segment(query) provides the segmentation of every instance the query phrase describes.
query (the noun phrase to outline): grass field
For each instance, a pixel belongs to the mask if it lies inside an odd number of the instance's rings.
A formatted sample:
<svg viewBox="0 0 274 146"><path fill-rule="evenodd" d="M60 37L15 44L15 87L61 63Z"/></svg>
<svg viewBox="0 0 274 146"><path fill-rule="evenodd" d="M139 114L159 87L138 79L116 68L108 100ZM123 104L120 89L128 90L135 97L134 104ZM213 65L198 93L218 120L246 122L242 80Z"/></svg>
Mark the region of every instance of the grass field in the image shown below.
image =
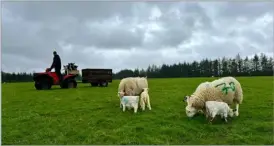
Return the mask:
<svg viewBox="0 0 274 146"><path fill-rule="evenodd" d="M48 91L38 91L34 89L33 83L18 83L2 84L2 144L88 144L178 144L182 145L191 144L274 144L273 139L273 77L244 77L242 78L237 78L242 84L244 95L244 100L239 109L240 113L239 117L233 118L226 124L218 119L212 125L208 124L203 116L197 116L192 119L187 118L185 112L185 103L182 101L184 96L192 93L200 82L213 80L215 78L153 79L149 79L150 97L152 110L140 111L136 114L127 110L124 114L119 107L119 100L117 96L117 90L119 81L114 81L108 88L92 87L88 84L79 83L77 89L61 89L57 86Z"/></svg>

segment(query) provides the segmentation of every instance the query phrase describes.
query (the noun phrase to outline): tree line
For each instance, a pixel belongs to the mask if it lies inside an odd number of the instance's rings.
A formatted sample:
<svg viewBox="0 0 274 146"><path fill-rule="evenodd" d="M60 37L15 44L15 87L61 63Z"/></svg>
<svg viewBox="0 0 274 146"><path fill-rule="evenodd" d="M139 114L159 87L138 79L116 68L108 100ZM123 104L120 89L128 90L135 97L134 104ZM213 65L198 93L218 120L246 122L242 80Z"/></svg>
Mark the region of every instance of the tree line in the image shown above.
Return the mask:
<svg viewBox="0 0 274 146"><path fill-rule="evenodd" d="M234 76L273 76L273 68L274 64L273 57L268 57L264 54L257 55L256 53L252 58L246 57L242 58L239 54L232 58L225 57L211 60L206 58L200 61L186 62L169 65L167 64L160 65L162 66L151 65L146 69L137 69L131 70L129 69L125 69L113 74L113 79L121 79L127 77L147 76L149 78L168 78L191 77L208 77L215 76L213 77ZM33 81L33 73L7 73L2 71L1 74L2 78L2 82L26 82ZM81 80L81 75L77 76L77 80Z"/></svg>
<svg viewBox="0 0 274 146"><path fill-rule="evenodd" d="M150 65L146 70L142 69L133 69L135 70L125 69L113 75L115 79L121 79L127 77L146 76L150 78L168 78L191 77L210 77L215 76L213 77L234 76L273 76L273 65L274 67L273 57L268 57L262 53L259 55L255 54L252 58L245 57L243 58L238 54L233 58L225 57L211 60L206 58L200 61L186 62L169 65L165 64L161 65L162 66Z"/></svg>

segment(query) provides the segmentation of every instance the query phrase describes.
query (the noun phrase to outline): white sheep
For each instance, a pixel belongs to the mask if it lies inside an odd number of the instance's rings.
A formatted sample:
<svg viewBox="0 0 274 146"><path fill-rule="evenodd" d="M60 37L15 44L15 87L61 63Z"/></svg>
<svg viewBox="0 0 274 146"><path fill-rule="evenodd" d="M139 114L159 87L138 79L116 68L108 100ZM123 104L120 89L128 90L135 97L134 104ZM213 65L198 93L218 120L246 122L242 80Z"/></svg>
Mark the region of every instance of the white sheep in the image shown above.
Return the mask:
<svg viewBox="0 0 274 146"><path fill-rule="evenodd" d="M211 118L210 121L211 122L213 121L216 115L219 115L226 120L224 121L227 122L227 118L228 116L233 117L234 113L233 115L233 110L229 107L227 103L223 102L215 101L206 101L205 104L206 110L205 114L207 119L210 117Z"/></svg>
<svg viewBox="0 0 274 146"><path fill-rule="evenodd" d="M118 91L118 97L120 97L120 104L121 102L121 98L124 96L139 96L143 90L143 88L148 88L148 84L147 77L129 77L122 79L119 84ZM121 103L120 106L121 108Z"/></svg>
<svg viewBox="0 0 274 146"><path fill-rule="evenodd" d="M121 104L123 109L123 112L125 112L126 107L130 109L132 108L134 109L134 113L136 113L138 109L139 100L139 96L123 96L121 100Z"/></svg>
<svg viewBox="0 0 274 146"><path fill-rule="evenodd" d="M206 82L202 83L199 85L191 96L187 96L186 95L185 100L187 103L186 110L186 114L188 117L192 117L200 110L205 110L205 102L208 101L222 101L228 104L229 106L233 104L236 104L236 110L234 114L237 116L239 115L239 104L241 104L243 100L243 92L241 86L241 85L235 78L231 77L225 77L218 79L211 82Z"/></svg>
<svg viewBox="0 0 274 146"><path fill-rule="evenodd" d="M148 92L149 88L144 88L143 91L140 96L140 105L143 111L145 110L145 105L147 105L148 109L151 110L150 99Z"/></svg>

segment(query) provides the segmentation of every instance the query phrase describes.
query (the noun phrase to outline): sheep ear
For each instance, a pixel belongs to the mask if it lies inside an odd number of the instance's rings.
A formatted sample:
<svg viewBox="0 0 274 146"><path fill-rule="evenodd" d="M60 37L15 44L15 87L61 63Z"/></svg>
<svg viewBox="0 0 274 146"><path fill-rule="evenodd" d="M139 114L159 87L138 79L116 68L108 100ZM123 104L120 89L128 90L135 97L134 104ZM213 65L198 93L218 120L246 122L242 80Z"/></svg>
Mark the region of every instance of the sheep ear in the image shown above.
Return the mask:
<svg viewBox="0 0 274 146"><path fill-rule="evenodd" d="M188 98L188 96L185 96L183 101L186 102Z"/></svg>

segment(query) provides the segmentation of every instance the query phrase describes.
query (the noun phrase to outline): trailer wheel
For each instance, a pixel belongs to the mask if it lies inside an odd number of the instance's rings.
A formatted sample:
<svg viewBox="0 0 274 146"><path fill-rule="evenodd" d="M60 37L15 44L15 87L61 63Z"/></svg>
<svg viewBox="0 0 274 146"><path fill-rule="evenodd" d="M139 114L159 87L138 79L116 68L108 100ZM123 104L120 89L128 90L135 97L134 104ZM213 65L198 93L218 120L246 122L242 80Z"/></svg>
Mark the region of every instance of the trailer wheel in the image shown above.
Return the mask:
<svg viewBox="0 0 274 146"><path fill-rule="evenodd" d="M107 87L108 86L108 82L101 82L100 85L102 87Z"/></svg>
<svg viewBox="0 0 274 146"><path fill-rule="evenodd" d="M91 86L95 87L93 86L98 86L98 83L91 83Z"/></svg>

